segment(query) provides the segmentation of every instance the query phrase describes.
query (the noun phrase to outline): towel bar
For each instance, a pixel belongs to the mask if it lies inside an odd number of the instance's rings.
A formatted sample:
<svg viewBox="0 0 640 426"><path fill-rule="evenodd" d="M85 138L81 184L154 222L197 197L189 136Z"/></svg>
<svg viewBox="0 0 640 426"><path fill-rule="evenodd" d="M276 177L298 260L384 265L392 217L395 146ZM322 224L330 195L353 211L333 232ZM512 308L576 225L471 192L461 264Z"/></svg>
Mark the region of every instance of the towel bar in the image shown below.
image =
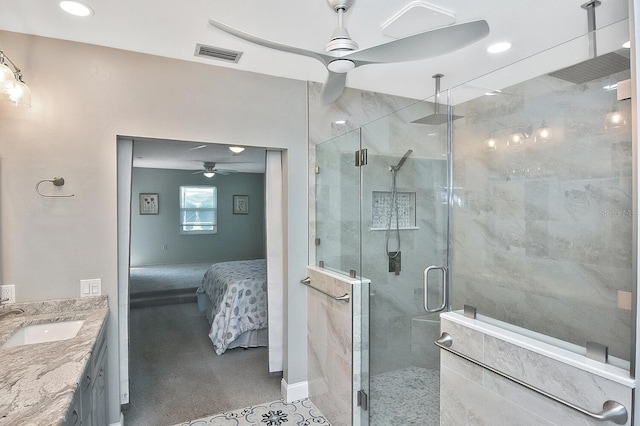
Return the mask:
<svg viewBox="0 0 640 426"><path fill-rule="evenodd" d="M334 299L335 300L342 301L348 303L349 303L350 299L350 297L349 293L345 293L344 295L340 296L335 296L324 291L312 285L311 286L311 281L310 277L307 277L300 281L300 283L313 289Z"/></svg>
<svg viewBox="0 0 640 426"><path fill-rule="evenodd" d="M599 421L611 421L617 424L623 425L627 423L628 415L626 408L617 401L609 400L605 401L602 411L597 413L591 412L553 395L545 391L520 380L459 352L451 348L454 339L447 333L443 332L440 337L433 342L438 347L481 367L515 383L544 396L565 406Z"/></svg>

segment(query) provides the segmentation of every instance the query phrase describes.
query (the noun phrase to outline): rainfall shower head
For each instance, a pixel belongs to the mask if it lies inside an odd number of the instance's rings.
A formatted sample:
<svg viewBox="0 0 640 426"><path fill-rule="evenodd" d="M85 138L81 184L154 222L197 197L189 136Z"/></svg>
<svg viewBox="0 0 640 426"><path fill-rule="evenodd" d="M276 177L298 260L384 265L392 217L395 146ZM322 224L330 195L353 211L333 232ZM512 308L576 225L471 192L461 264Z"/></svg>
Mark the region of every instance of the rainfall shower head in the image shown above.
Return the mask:
<svg viewBox="0 0 640 426"><path fill-rule="evenodd" d="M390 166L390 171L395 172L399 171L399 170L407 159L413 152L410 148L404 155L396 166Z"/></svg>
<svg viewBox="0 0 640 426"><path fill-rule="evenodd" d="M630 69L630 58L615 52L611 52L600 56L597 55L596 32L595 9L601 2L597 0L593 0L581 5L587 11L588 25L588 31L590 52L590 59L568 67L549 73L550 76L577 84L581 84L591 81Z"/></svg>
<svg viewBox="0 0 640 426"><path fill-rule="evenodd" d="M434 108L434 113L416 120L412 121L412 123L421 124L434 125L438 125L443 124L447 122L449 117L447 113L440 113L439 110L440 79L443 77L443 74L435 74L433 77L436 81ZM461 118L463 116L452 115L450 119L455 120Z"/></svg>

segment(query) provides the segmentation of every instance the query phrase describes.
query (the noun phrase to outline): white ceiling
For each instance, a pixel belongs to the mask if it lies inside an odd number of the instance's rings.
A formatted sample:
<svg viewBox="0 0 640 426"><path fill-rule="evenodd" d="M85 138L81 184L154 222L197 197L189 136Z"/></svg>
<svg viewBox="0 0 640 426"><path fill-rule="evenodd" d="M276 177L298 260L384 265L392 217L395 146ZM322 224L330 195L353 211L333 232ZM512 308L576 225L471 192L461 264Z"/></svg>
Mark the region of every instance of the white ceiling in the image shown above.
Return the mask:
<svg viewBox="0 0 640 426"><path fill-rule="evenodd" d="M316 60L253 45L226 34L208 25L208 19L212 18L259 37L309 50L322 51L337 23L337 15L324 0L190 0L113 0L107 1L83 0L96 11L90 18L79 18L68 15L58 7L58 0L3 0L0 15L0 29L88 43L295 79L323 82L328 71ZM397 64L371 65L357 68L349 73L347 79L347 87L420 99L428 97L434 90L431 75L443 73L442 88L453 87L480 75L586 33L587 29L586 12L580 7L586 0L424 0L429 4L451 11L459 23L483 19L489 23L491 33L487 38L460 51L431 59ZM414 0L357 0L345 16L345 26L362 49L394 40L382 34L382 24ZM194 57L196 43L200 43L245 52L237 65ZM597 10L597 27L602 27L628 17L627 0L603 0ZM491 57L485 50L488 45L503 40L511 41L513 48L508 52ZM430 23L425 22L425 29L429 29Z"/></svg>
<svg viewBox="0 0 640 426"><path fill-rule="evenodd" d="M92 17L80 18L66 14L58 6L58 0L1 0L0 29L10 31L88 43L294 79L323 82L328 72L321 63L313 59L257 46L226 34L208 24L208 19L213 18L235 28L259 37L309 50L322 51L337 23L337 15L324 0L192 0L187 2L183 0L83 0L96 11ZM571 39L584 35L587 31L586 11L580 7L587 0L424 0L430 4L452 12L457 23L485 19L491 28L488 37L459 51L431 59L393 64L361 66L348 73L347 87L423 100L434 93L433 74L443 73L442 89L453 87ZM345 25L361 49L392 41L391 37L383 34L381 25L414 0L357 0L345 16ZM628 17L627 0L603 0L596 10L598 29ZM193 54L198 43L244 52L237 64L197 57ZM486 46L498 41L510 41L513 47L506 53L491 55L486 52ZM434 23L424 22L424 30L432 29Z"/></svg>
<svg viewBox="0 0 640 426"><path fill-rule="evenodd" d="M264 173L265 169L266 148L248 147L240 154L234 154L228 149L230 145L220 144L206 144L182 141L135 138L133 142L133 166L143 168L155 168L202 171L204 170L204 163L215 163L215 169L223 171L228 170L232 172L253 173Z"/></svg>

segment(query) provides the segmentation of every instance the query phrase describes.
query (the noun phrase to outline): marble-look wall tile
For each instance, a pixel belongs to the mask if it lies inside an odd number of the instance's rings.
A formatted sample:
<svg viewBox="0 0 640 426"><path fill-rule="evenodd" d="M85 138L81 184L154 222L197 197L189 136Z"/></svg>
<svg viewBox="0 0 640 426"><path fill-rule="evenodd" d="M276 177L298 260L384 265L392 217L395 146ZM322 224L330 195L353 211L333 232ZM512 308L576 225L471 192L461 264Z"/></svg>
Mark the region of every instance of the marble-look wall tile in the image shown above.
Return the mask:
<svg viewBox="0 0 640 426"><path fill-rule="evenodd" d="M633 393L632 382L625 373L620 370L620 380L614 380L608 373L596 374L598 369L591 371L597 363L582 357L582 364L587 369L577 368L580 363L572 364L564 361L576 358L575 354L563 354L564 349L557 348L558 357L547 356L549 349L544 352L535 351L535 340L526 340L522 346L514 343L518 340L505 341L496 331L484 332L444 318L442 331L448 331L453 339L452 349L507 375L567 402L595 413L600 412L605 401L612 400L619 402L630 412L633 404ZM537 419L535 424L562 425L596 425L601 423L563 404L469 361L453 353L443 350L441 357L441 424L483 424L500 425L525 424L532 419ZM630 417L626 424L632 423Z"/></svg>
<svg viewBox="0 0 640 426"><path fill-rule="evenodd" d="M368 370L362 366L368 364L368 355L367 327L358 322L367 316L367 302L362 296L362 287L368 292L368 283L315 267L308 267L307 272L313 286L331 295L341 296L347 293L351 296L349 303L336 300L316 290L309 288L307 295L307 332L309 397L331 423L337 425L351 425L355 410L359 410L355 404L355 392L360 389L363 380L368 380Z"/></svg>
<svg viewBox="0 0 640 426"><path fill-rule="evenodd" d="M625 113L630 113L628 101L616 101L615 93L603 91L601 80L581 85L569 85L547 75L505 89L506 96L477 98L465 104L465 122L454 121L454 185L462 202L454 205L452 216L450 283L453 309L460 309L464 303L477 307L480 313L581 345L590 340L609 346L610 354L629 360L632 313L617 308L617 290L629 291L632 281L632 204L630 128L604 129L604 115L614 104ZM544 121L552 128L553 140L534 142L533 136L515 149L503 143L514 128L532 126L533 131ZM495 151L486 151L483 140L492 132L501 142ZM611 81L628 79L628 72L609 77Z"/></svg>

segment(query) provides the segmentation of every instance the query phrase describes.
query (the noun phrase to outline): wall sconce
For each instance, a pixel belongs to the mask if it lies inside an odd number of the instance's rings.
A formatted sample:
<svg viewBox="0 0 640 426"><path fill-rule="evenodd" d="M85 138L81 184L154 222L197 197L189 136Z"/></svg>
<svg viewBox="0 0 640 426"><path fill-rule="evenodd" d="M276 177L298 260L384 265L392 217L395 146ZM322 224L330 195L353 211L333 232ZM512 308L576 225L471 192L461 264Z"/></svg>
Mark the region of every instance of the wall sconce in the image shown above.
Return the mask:
<svg viewBox="0 0 640 426"><path fill-rule="evenodd" d="M536 129L534 138L534 142L544 141L548 141L552 139L552 131L551 127L548 126L545 121L542 121L542 123L540 127Z"/></svg>
<svg viewBox="0 0 640 426"><path fill-rule="evenodd" d="M7 100L17 105L23 105L30 108L31 102L31 92L28 86L24 83L20 69L0 50L0 98Z"/></svg>
<svg viewBox="0 0 640 426"><path fill-rule="evenodd" d="M605 117L605 129L613 129L621 127L626 125L626 121L622 113L616 108L612 111L608 112Z"/></svg>

